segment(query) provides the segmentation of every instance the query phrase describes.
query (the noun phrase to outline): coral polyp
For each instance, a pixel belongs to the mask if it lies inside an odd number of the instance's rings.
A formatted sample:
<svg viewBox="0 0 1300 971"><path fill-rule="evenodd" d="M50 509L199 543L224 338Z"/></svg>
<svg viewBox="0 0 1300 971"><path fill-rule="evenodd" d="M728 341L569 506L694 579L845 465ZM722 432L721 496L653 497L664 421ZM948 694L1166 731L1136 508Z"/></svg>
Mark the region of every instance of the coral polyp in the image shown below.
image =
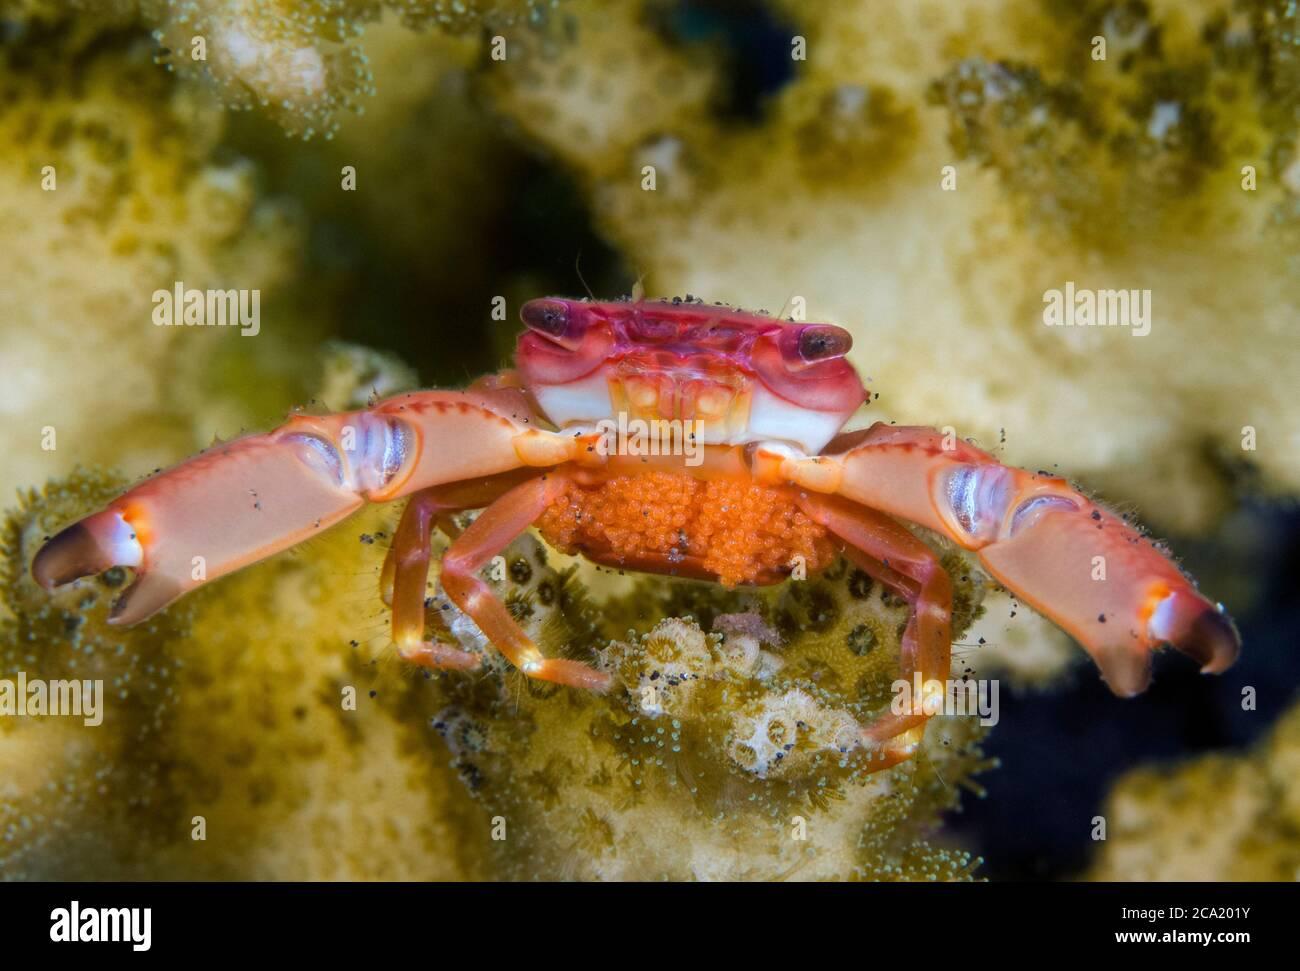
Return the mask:
<svg viewBox="0 0 1300 971"><path fill-rule="evenodd" d="M768 590L723 592L700 582L640 580L609 591L612 578L553 564L538 541L525 537L507 552L512 574L493 584L546 649L599 662L614 674L615 688L604 695L577 694L527 681L465 681L446 673L415 681L401 704L406 715L426 711L432 731L445 741L465 787L506 833L493 847L497 871L518 878L643 879L961 879L973 875L979 861L932 841L939 814L955 806L962 788L980 792L975 776L991 764L979 752L983 730L975 718L938 717L919 756L904 766L881 774L871 763L878 756L861 745L857 723L890 706L907 607L845 563L815 581ZM430 616L468 651L483 651L486 645L444 597L431 601ZM958 584L964 629L978 610L985 584L968 570ZM874 632L871 650L859 650L864 628Z"/></svg>

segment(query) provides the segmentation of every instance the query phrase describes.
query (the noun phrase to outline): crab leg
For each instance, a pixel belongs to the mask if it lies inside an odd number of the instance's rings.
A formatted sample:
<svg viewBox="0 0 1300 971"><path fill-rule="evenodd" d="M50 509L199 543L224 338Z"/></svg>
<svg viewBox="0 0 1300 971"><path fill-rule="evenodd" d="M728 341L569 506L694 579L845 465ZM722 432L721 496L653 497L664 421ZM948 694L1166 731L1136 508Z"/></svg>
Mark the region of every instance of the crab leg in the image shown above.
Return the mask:
<svg viewBox="0 0 1300 971"><path fill-rule="evenodd" d="M599 691L607 690L613 681L609 675L576 661L545 657L514 620L505 606L476 573L530 526L567 487L564 475L553 473L540 476L516 486L483 511L478 517L450 546L442 559L441 584L448 597L475 622L486 638L528 677Z"/></svg>
<svg viewBox="0 0 1300 971"><path fill-rule="evenodd" d="M475 654L423 639L425 620L425 595L430 557L430 532L438 511L445 508L434 488L416 493L409 501L400 520L385 566L392 564L392 637L400 655L409 662L433 669L474 670L481 661Z"/></svg>
<svg viewBox="0 0 1300 971"><path fill-rule="evenodd" d="M431 487L414 494L407 503L384 562L381 578L381 595L391 607L392 640L404 660L427 668L470 670L480 666L479 656L441 643L424 641L425 597L431 552L431 529L436 525L454 539L459 533L450 517L451 512L487 506L521 479L521 474L532 477L536 471L526 469L474 481Z"/></svg>
<svg viewBox="0 0 1300 971"><path fill-rule="evenodd" d="M929 428L877 425L833 443L826 458L786 460L784 474L809 488L832 492L941 533L977 553L985 568L1013 593L1071 634L1093 657L1114 693L1125 696L1141 692L1150 681L1152 650L1166 642L1196 660L1206 674L1222 672L1235 660L1241 643L1234 626L1221 607L1204 598L1159 547L1114 514L1092 502L1060 477L1006 467L986 452Z"/></svg>
<svg viewBox="0 0 1300 971"><path fill-rule="evenodd" d="M394 590L399 560L416 556L414 544L422 545L426 562L428 558L430 535L433 527L437 527L450 539L455 539L461 533L451 514L466 510L482 508L490 504L515 485L536 475L536 469L525 468L489 477L428 488L412 496L382 566L380 589L383 602L391 607L394 602ZM414 534L404 542L402 532L407 516L426 510L430 521L422 539L417 541ZM427 581L427 568L424 576Z"/></svg>
<svg viewBox="0 0 1300 971"><path fill-rule="evenodd" d="M901 643L901 677L910 684L918 673L926 691L945 683L951 672L951 581L932 550L897 522L880 513L836 497L806 494L799 498L800 509L846 543L845 554L859 567L906 598L912 607ZM864 741L879 752L885 768L910 757L919 744L928 718L922 698L914 711L886 714L863 729Z"/></svg>
<svg viewBox="0 0 1300 971"><path fill-rule="evenodd" d="M467 392L422 392L399 395L365 410L322 416L296 416L276 430L214 446L198 456L142 482L102 510L64 529L45 544L32 563L33 576L46 590L117 565L135 568L136 579L114 606L109 622L127 624L142 620L189 590L296 544L341 521L368 501L387 501L438 484L564 460L569 440L537 428L518 390L486 388Z"/></svg>

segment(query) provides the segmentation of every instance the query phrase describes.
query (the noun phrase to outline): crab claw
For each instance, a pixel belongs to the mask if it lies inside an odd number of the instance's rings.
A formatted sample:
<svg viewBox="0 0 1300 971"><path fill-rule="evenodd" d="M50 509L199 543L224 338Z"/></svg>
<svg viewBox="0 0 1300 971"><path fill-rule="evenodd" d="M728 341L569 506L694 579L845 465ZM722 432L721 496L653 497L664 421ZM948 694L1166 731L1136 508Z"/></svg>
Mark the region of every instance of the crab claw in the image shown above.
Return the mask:
<svg viewBox="0 0 1300 971"><path fill-rule="evenodd" d="M1150 684L1152 669L1151 646L1167 643L1199 664L1201 673L1220 674L1233 664L1239 654L1241 643L1236 627L1220 605L1211 605L1196 593L1184 588L1168 592L1158 592L1153 597L1144 637L1126 644L1100 644L1090 649L1109 687L1120 697L1129 697L1141 693Z"/></svg>
<svg viewBox="0 0 1300 971"><path fill-rule="evenodd" d="M116 566L134 567L137 577L111 607L109 623L127 625L143 620L188 591L303 540L349 515L365 501L340 446L338 430L322 419L299 418L278 432L228 442L143 482L104 509L72 525L53 537L32 561L32 575L46 589ZM350 418L360 428L360 418Z"/></svg>
<svg viewBox="0 0 1300 971"><path fill-rule="evenodd" d="M91 516L60 531L41 548L32 562L32 576L47 592L82 577L100 573L115 566L139 567L143 559L143 552L135 531L116 509L108 509Z"/></svg>
<svg viewBox="0 0 1300 971"><path fill-rule="evenodd" d="M1166 643L1194 659L1205 673L1221 673L1236 659L1241 643L1234 626L1218 606L1203 597L1161 550L1119 518L1098 507L1059 481L1020 473L1011 478L1005 522L993 541L979 549L979 556L992 575L1071 634L1093 656L1112 692L1127 698L1144 691L1151 679L1153 650Z"/></svg>
<svg viewBox="0 0 1300 971"><path fill-rule="evenodd" d="M525 464L520 451L530 444L543 465L575 447L570 438L530 428L526 405L518 389L496 385L469 392L412 392L389 399L363 411L314 416L296 415L278 429L221 443L136 485L108 506L57 533L37 554L30 569L35 580L47 590L116 566L133 568L137 576L111 609L109 623L127 625L144 619L185 593L319 534L370 502L385 502L431 486L513 471Z"/></svg>
<svg viewBox="0 0 1300 971"><path fill-rule="evenodd" d="M1203 597L1161 550L1119 518L1095 505L1059 480L1018 472L1007 477L1006 509L996 536L977 552L993 576L1072 635L1094 657L1110 689L1126 698L1144 691L1151 680L1153 651L1165 642L1193 658L1205 673L1221 673L1235 660L1240 644L1235 628L1219 607Z"/></svg>
<svg viewBox="0 0 1300 971"><path fill-rule="evenodd" d="M1165 641L1200 664L1201 673L1217 674L1227 670L1236 660L1242 644L1235 625L1221 605L1206 606L1206 602L1198 595L1179 589L1168 594L1154 609L1148 625L1149 632L1156 641Z"/></svg>
<svg viewBox="0 0 1300 971"><path fill-rule="evenodd" d="M69 582L116 567L141 568L144 562L144 550L137 532L121 511L110 507L62 530L39 551L32 564L32 576L43 588L50 591ZM161 573L143 571L115 602L108 617L110 624L130 624L149 616L184 592L185 586Z"/></svg>
<svg viewBox="0 0 1300 971"><path fill-rule="evenodd" d="M933 429L878 425L842 441L843 456L806 462L791 471L813 487L824 480L853 500L935 530L977 554L984 568L1013 594L1065 630L1094 658L1111 690L1122 697L1141 693L1151 681L1153 651L1166 643L1194 659L1204 673L1221 673L1233 663L1240 650L1240 637L1222 607L1205 598L1160 547L1115 514L1099 506L1060 477L1004 466L989 454L963 442L949 442Z"/></svg>

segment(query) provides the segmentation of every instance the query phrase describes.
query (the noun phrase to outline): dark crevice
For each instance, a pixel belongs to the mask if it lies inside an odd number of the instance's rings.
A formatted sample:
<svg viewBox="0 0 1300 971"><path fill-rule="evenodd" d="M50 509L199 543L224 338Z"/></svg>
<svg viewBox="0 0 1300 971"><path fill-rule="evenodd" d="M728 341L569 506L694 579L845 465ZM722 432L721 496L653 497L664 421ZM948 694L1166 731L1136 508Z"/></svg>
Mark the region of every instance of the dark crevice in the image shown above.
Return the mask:
<svg viewBox="0 0 1300 971"><path fill-rule="evenodd" d="M651 25L671 44L698 47L712 46L723 60L721 75L723 87L713 108L721 121L753 124L761 120L765 103L795 77L796 64L791 55L791 42L798 29L776 17L775 13L759 0L675 0L649 6L647 15Z"/></svg>

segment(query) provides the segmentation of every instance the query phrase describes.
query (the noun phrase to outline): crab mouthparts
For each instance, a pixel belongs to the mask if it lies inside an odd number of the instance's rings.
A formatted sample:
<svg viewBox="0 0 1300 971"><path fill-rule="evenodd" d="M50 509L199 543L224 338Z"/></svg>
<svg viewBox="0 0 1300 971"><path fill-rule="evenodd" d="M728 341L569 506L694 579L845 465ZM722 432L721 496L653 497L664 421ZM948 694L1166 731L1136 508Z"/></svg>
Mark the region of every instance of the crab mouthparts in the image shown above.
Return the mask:
<svg viewBox="0 0 1300 971"><path fill-rule="evenodd" d="M700 422L710 441L724 441L743 433L747 425L752 395L743 376L687 374L628 369L616 371L609 376L610 401L615 415L622 413L633 419L675 419Z"/></svg>

